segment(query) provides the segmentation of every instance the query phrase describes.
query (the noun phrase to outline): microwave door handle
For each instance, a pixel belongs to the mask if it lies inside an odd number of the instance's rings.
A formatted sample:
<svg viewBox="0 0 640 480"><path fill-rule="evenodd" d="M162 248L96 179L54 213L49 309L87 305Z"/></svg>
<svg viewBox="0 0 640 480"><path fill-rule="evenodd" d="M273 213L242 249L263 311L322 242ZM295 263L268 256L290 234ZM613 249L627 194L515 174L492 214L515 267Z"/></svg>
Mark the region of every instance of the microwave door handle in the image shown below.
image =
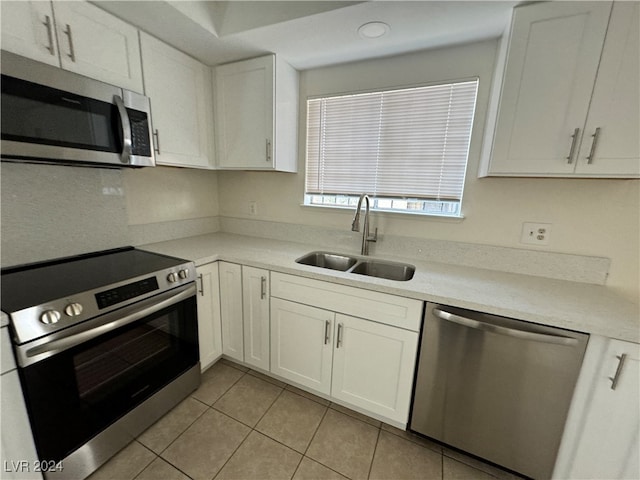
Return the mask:
<svg viewBox="0 0 640 480"><path fill-rule="evenodd" d="M125 315L118 311L105 315L104 321L101 325L64 337L49 341L27 349L23 354L20 350L18 353L21 366L25 366L38 362L63 351L76 346L104 334L134 322L195 295L196 291L195 282L177 293L171 291L143 301L141 306L130 313Z"/></svg>
<svg viewBox="0 0 640 480"><path fill-rule="evenodd" d="M118 95L114 95L114 101L118 110L121 124L123 145L120 157L122 163L130 163L131 159L132 147L131 124L130 119L122 98Z"/></svg>
<svg viewBox="0 0 640 480"><path fill-rule="evenodd" d="M560 335L546 334L511 328L491 324L468 318L438 309L434 307L433 314L438 318L467 327L507 336L524 340L570 346L578 343L577 339Z"/></svg>

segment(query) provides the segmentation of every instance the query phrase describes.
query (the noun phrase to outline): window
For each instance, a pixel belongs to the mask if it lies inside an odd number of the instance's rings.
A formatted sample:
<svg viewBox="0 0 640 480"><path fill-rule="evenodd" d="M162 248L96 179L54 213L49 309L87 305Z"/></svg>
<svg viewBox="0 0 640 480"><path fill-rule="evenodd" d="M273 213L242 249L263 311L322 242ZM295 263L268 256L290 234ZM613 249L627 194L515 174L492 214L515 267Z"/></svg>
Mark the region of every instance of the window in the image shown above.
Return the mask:
<svg viewBox="0 0 640 480"><path fill-rule="evenodd" d="M454 83L308 99L307 104L307 146L305 204L341 207L355 206L360 193L369 193L375 210L394 211L459 217L475 106L478 79Z"/></svg>

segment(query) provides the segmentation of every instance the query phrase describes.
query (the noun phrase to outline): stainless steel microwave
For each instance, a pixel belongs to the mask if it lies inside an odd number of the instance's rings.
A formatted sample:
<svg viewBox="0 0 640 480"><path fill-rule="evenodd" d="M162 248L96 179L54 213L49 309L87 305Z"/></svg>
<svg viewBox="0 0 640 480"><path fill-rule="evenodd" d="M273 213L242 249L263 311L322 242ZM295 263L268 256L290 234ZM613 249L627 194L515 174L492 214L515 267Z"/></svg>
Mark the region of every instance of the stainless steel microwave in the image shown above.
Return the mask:
<svg viewBox="0 0 640 480"><path fill-rule="evenodd" d="M6 52L2 50L1 63L1 138L0 153L3 161L20 161L113 167L132 167L155 166L149 99L143 95Z"/></svg>

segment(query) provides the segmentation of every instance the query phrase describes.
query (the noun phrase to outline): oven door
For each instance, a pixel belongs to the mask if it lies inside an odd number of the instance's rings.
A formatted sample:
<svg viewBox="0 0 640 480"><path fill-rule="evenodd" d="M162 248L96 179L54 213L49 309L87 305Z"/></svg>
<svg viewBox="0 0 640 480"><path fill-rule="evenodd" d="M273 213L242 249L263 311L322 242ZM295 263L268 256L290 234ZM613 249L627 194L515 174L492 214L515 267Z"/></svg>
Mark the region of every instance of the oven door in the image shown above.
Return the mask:
<svg viewBox="0 0 640 480"><path fill-rule="evenodd" d="M16 348L25 398L39 456L42 461L61 461L99 433L198 363L197 315L195 285L191 284L172 290Z"/></svg>

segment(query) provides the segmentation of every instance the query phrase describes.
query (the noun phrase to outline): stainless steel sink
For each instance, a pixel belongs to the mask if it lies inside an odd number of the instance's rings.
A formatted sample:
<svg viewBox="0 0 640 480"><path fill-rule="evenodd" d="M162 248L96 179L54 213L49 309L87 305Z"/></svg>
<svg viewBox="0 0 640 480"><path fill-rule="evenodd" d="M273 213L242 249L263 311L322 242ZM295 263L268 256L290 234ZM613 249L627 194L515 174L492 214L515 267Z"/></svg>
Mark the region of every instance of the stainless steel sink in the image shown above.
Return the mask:
<svg viewBox="0 0 640 480"><path fill-rule="evenodd" d="M360 258L328 252L316 251L299 258L296 261L296 263L362 275L399 281L407 281L414 277L415 267L408 264Z"/></svg>
<svg viewBox="0 0 640 480"><path fill-rule="evenodd" d="M326 252L312 252L296 260L297 263L307 265L341 271L346 271L357 263L357 258L343 255Z"/></svg>
<svg viewBox="0 0 640 480"><path fill-rule="evenodd" d="M411 265L407 264L391 262L387 262L371 260L372 261L362 261L349 271L352 273L399 281L407 281L414 277L415 267Z"/></svg>

